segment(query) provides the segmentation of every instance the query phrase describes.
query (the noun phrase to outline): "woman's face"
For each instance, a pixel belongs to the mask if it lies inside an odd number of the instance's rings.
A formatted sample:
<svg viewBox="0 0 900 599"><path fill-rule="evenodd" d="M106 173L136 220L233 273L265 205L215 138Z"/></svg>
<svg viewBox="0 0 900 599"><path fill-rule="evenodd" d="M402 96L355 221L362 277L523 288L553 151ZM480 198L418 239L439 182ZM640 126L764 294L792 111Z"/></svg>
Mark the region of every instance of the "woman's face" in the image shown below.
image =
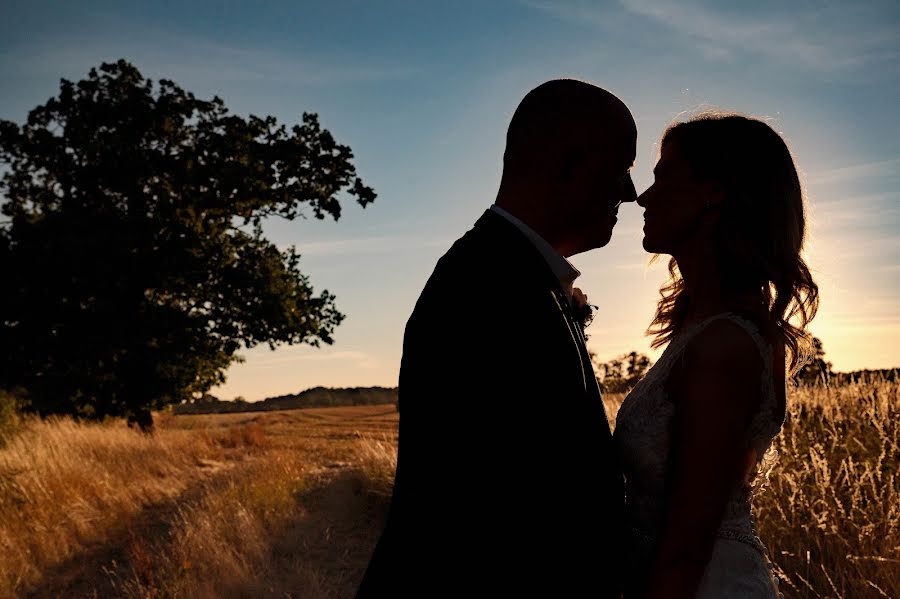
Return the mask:
<svg viewBox="0 0 900 599"><path fill-rule="evenodd" d="M674 254L687 241L699 234L709 208L718 204L720 199L713 191L713 185L697 181L690 165L682 155L677 141L670 140L664 146L654 171L655 183L637 198L637 204L644 208L643 246L646 251L653 253Z"/></svg>

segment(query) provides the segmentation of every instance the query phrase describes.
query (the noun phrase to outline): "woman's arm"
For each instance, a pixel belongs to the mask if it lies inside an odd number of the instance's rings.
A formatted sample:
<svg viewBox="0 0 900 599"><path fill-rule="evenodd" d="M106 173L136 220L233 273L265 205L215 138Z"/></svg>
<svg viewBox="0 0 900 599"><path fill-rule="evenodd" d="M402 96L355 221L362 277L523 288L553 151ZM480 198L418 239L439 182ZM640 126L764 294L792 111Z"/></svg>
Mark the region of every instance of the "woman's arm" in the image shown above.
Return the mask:
<svg viewBox="0 0 900 599"><path fill-rule="evenodd" d="M731 492L741 475L747 457L746 432L755 409L761 401L761 385L762 361L755 343L741 327L728 321L718 321L711 324L694 339L686 350L681 364L672 372L668 385L669 398L676 407L670 452L666 521L650 583L649 599L693 599L709 559L717 531Z"/></svg>

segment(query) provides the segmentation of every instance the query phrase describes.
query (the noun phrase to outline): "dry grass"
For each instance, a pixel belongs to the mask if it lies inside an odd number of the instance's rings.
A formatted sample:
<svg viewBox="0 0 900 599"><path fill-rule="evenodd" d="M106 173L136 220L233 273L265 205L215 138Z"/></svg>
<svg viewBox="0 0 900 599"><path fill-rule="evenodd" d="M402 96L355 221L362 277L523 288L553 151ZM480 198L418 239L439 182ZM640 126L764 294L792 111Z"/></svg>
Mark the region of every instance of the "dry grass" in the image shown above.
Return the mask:
<svg viewBox="0 0 900 599"><path fill-rule="evenodd" d="M86 425L64 420L26 422L23 432L0 451L0 596L223 597L352 597L384 521L396 462L396 410L391 406L218 415L162 417L155 437L147 437L119 425ZM900 478L898 474L900 384L880 382L837 388L794 390L787 425L778 443L780 457L768 489L756 499L761 531L786 582L781 583L787 597L900 597ZM622 396L606 399L611 419Z"/></svg>
<svg viewBox="0 0 900 599"><path fill-rule="evenodd" d="M0 597L34 596L101 597L346 597L355 589L384 519L393 476L397 414L392 405L375 407L211 416L157 416L157 433L149 437L119 424L84 424L65 419L27 420L0 455Z"/></svg>
<svg viewBox="0 0 900 599"><path fill-rule="evenodd" d="M203 471L213 469L220 455L207 435L170 431L152 438L135 432L120 423L111 425L79 424L67 419L39 420L25 421L22 431L0 451L0 572L0 596L10 596L30 586L54 570L63 578L78 577L78 567L66 561L95 550L107 539L122 534L122 527L146 507L177 498L195 478L202 477Z"/></svg>
<svg viewBox="0 0 900 599"><path fill-rule="evenodd" d="M795 390L791 398L784 432L775 442L779 455L768 487L756 499L760 535L767 544L783 581L781 586L787 596L852 598L875 597L900 598L900 407L900 384L880 380L831 388L807 387Z"/></svg>

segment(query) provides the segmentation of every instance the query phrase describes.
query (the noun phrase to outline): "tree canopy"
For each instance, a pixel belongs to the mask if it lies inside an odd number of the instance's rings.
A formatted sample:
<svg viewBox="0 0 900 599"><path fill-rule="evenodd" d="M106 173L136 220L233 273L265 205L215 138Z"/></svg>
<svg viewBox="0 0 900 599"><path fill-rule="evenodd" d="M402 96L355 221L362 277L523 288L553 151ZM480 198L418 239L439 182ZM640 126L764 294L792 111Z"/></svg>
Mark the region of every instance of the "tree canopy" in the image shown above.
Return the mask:
<svg viewBox="0 0 900 599"><path fill-rule="evenodd" d="M603 390L612 393L624 393L629 391L646 373L652 365L649 357L634 350L606 362L600 362L596 355L592 354L592 361L598 374L597 379Z"/></svg>
<svg viewBox="0 0 900 599"><path fill-rule="evenodd" d="M65 413L91 417L123 416L147 429L152 424L150 410L202 394L223 380L227 365L240 360L236 350L261 344L330 344L343 317L328 290L316 294L300 267L295 247L280 249L263 237L262 223L267 217L340 218L342 193L351 196L364 208L376 195L356 174L350 147L338 144L313 113L303 113L301 124L286 128L271 117L231 115L221 99L202 100L164 78L155 85L128 62L105 63L77 83L62 79L58 95L30 112L24 125L0 120L0 182L5 220L0 228L0 278L6 287L0 298L0 387L26 389L28 407L42 414Z"/></svg>

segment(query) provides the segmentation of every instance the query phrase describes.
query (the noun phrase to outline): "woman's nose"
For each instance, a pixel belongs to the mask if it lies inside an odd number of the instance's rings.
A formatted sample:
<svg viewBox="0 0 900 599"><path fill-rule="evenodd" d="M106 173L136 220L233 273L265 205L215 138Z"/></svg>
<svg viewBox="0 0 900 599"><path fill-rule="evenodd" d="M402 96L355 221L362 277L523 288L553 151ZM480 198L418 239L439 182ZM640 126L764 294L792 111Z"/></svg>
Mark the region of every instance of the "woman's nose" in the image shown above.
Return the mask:
<svg viewBox="0 0 900 599"><path fill-rule="evenodd" d="M645 192L637 197L637 204L642 208L646 208L649 203L653 201L654 192L653 189L654 185L652 185L643 191Z"/></svg>

